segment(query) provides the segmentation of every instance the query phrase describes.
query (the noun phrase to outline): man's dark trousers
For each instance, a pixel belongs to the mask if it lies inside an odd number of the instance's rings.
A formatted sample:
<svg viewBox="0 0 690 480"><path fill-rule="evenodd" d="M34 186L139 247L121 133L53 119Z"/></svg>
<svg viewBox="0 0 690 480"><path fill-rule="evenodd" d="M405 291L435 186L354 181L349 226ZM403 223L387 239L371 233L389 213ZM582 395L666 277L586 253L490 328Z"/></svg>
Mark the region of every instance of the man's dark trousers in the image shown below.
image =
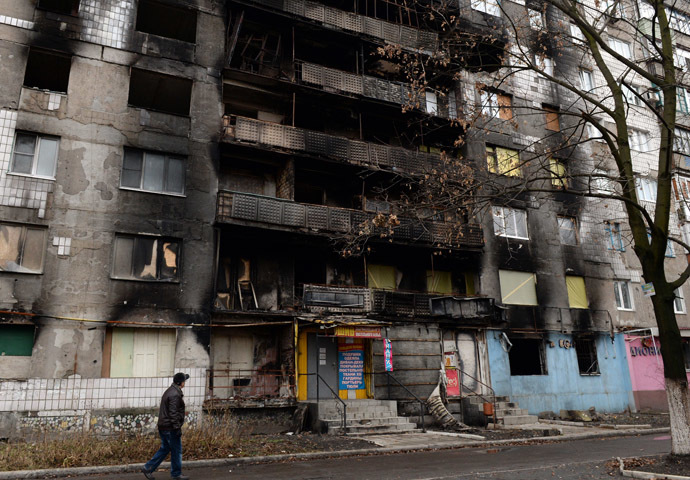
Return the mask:
<svg viewBox="0 0 690 480"><path fill-rule="evenodd" d="M147 471L152 472L156 470L170 452L171 454L171 477L175 478L181 475L182 459L182 452L181 431L177 431L159 430L161 441L161 447L152 458L145 466Z"/></svg>

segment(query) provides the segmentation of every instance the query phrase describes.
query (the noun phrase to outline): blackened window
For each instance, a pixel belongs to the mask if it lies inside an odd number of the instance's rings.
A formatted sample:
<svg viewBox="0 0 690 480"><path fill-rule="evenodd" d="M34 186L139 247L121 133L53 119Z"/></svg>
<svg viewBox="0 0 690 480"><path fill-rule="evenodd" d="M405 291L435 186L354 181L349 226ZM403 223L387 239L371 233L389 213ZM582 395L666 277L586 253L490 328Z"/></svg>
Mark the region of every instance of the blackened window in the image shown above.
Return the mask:
<svg viewBox="0 0 690 480"><path fill-rule="evenodd" d="M137 9L136 30L143 32L188 42L195 43L196 39L197 13L195 10L180 8L163 3L151 0L140 0Z"/></svg>
<svg viewBox="0 0 690 480"><path fill-rule="evenodd" d="M192 84L191 80L140 69L133 68L131 72L128 103L133 106L180 115L188 115L190 107Z"/></svg>
<svg viewBox="0 0 690 480"><path fill-rule="evenodd" d="M38 4L38 8L39 8L53 12L58 13L69 15L77 15L79 8L80 0L39 0Z"/></svg>
<svg viewBox="0 0 690 480"><path fill-rule="evenodd" d="M24 80L24 86L29 87L48 90L56 92L67 93L72 56L54 51L30 48Z"/></svg>
<svg viewBox="0 0 690 480"><path fill-rule="evenodd" d="M114 246L114 257L112 273L113 278L124 279L159 281L176 281L179 277L179 262L180 240L161 237L146 236L116 235Z"/></svg>
<svg viewBox="0 0 690 480"><path fill-rule="evenodd" d="M0 271L38 274L43 272L44 255L46 247L47 229L43 227L17 224L0 223Z"/></svg>
<svg viewBox="0 0 690 480"><path fill-rule="evenodd" d="M596 375L600 374L595 341L593 338L582 337L575 340L575 348L577 356L579 371L580 375Z"/></svg>
<svg viewBox="0 0 690 480"><path fill-rule="evenodd" d="M543 340L538 338L510 338L511 345L509 353L510 372L511 376L538 375L546 375L547 373L545 352Z"/></svg>

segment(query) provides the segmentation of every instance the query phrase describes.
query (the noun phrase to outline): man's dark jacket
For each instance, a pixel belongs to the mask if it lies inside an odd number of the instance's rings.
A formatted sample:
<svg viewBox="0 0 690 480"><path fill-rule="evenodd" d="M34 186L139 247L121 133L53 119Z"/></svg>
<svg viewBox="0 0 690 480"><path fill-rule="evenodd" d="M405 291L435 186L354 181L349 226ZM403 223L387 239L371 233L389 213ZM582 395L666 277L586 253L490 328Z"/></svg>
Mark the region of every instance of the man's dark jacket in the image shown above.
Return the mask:
<svg viewBox="0 0 690 480"><path fill-rule="evenodd" d="M183 394L180 386L173 384L165 391L162 397L160 407L158 421L158 426L159 430L169 431L180 430L184 422L185 416L185 404L183 400Z"/></svg>

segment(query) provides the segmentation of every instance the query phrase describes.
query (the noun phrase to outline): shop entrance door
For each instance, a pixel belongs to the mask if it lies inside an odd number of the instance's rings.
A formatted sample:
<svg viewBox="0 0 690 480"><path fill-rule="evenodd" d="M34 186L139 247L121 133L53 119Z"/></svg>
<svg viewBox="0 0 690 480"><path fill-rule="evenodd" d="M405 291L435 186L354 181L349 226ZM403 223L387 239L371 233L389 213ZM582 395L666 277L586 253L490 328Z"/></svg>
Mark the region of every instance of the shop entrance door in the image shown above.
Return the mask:
<svg viewBox="0 0 690 480"><path fill-rule="evenodd" d="M309 333L307 339L307 366L309 374L318 372L325 382L337 393L339 388L338 369L338 337L321 337L314 333ZM318 377L310 374L307 378L307 389L308 399L317 399L317 385ZM334 396L322 381L319 387L319 394L321 399L330 399Z"/></svg>

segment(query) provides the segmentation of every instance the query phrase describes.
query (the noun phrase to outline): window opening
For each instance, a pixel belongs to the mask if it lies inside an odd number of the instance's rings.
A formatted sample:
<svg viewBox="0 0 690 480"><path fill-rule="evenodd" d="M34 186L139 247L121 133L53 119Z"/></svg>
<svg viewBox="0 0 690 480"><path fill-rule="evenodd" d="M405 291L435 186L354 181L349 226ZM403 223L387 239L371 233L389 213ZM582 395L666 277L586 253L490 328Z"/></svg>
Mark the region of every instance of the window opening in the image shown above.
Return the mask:
<svg viewBox="0 0 690 480"><path fill-rule="evenodd" d="M511 376L546 375L547 371L544 343L542 339L532 338L517 338L511 337L510 340L512 347L508 354L509 357L510 371Z"/></svg>
<svg viewBox="0 0 690 480"><path fill-rule="evenodd" d="M493 206L492 211L494 223L494 230L496 235L501 236L523 239L528 239L527 222L527 212L524 210L515 209L507 207Z"/></svg>
<svg viewBox="0 0 690 480"><path fill-rule="evenodd" d="M152 0L139 0L137 7L136 30L155 35L183 41L195 44L196 38L197 11L192 9L187 9L174 6Z"/></svg>
<svg viewBox="0 0 690 480"><path fill-rule="evenodd" d="M63 14L76 16L78 13L80 2L80 0L39 0L37 7L51 12Z"/></svg>
<svg viewBox="0 0 690 480"><path fill-rule="evenodd" d="M30 273L35 274L42 273L47 232L46 228L37 227L14 224L0 223L0 271L6 271L22 273Z"/></svg>
<svg viewBox="0 0 690 480"><path fill-rule="evenodd" d="M168 113L180 115L189 115L193 81L191 80L134 68L131 71L128 103L133 106Z"/></svg>
<svg viewBox="0 0 690 480"><path fill-rule="evenodd" d="M156 281L177 281L179 277L179 262L180 240L158 237L116 235L114 246L113 278Z"/></svg>
<svg viewBox="0 0 690 480"><path fill-rule="evenodd" d="M63 53L35 48L31 48L29 52L23 85L27 87L35 88L67 94L71 64L71 56Z"/></svg>
<svg viewBox="0 0 690 480"><path fill-rule="evenodd" d="M575 340L575 347L580 375L599 375L600 373L596 349L596 344L594 338L581 337Z"/></svg>

